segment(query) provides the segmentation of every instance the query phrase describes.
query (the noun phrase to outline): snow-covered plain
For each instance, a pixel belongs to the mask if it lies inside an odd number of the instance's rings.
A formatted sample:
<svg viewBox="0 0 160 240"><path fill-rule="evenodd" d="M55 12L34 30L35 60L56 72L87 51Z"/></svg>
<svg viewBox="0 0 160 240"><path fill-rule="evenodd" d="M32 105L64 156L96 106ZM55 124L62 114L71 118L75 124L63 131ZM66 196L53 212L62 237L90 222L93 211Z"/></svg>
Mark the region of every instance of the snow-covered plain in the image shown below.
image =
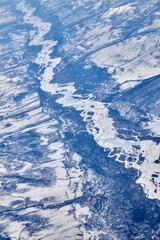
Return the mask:
<svg viewBox="0 0 160 240"><path fill-rule="evenodd" d="M114 1L106 3L106 1L60 1L44 0L39 2L39 8L42 14L37 11L38 5L25 0L16 2L16 8L4 1L1 7L2 16L0 22L4 30L2 37L4 43L0 46L2 66L0 74L0 80L2 101L0 106L1 116L1 132L2 158L0 166L1 184L2 189L0 205L4 211L8 209L13 213L9 216L2 214L0 221L2 232L0 236L12 239L124 239L133 239L133 235L128 235L113 227L113 217L112 210L107 220L104 213L108 211L105 198L113 197L112 179L107 184L106 179L110 175L99 173L96 169L88 167L85 156L91 147L89 141L82 156L79 154L83 141L76 146L76 140L80 134L88 134L88 139L92 138L93 150L102 149L106 162L113 158L113 165L119 164L128 171L134 169L134 183L138 183L137 188L144 190L146 201L155 200L157 203L160 199L160 176L159 157L160 153L159 132L159 117L156 111L151 114L145 108L143 112L137 102L128 104L125 100L130 91L136 91L153 77L159 77L159 24L158 1L151 1L147 5L145 1L137 1L130 3ZM80 64L89 75L92 67L106 72L105 79L101 75L91 85L97 85L96 90L84 88L83 83L87 80L82 78L82 88L76 78L76 74L71 78L71 74L65 73L57 77L70 63L74 71L74 63ZM157 239L158 227L151 234L144 230L137 233L137 239L142 239L150 237ZM58 32L52 33L60 21L62 30L61 35L63 40L57 41ZM67 119L67 115L76 112L76 118ZM108 86L108 95L103 97L104 86ZM56 15L55 24L50 22L52 14ZM121 98L124 104L117 103L117 95ZM86 193L85 189L92 190L90 198ZM100 155L95 155L93 161L99 161ZM119 113L118 118L111 112L115 110ZM159 102L156 98L152 104L158 106ZM107 172L105 164L101 166L102 170ZM132 131L132 135L128 137L127 131ZM96 204L92 203L95 196L97 197ZM15 30L15 24L19 24L19 28ZM9 18L5 17L6 8ZM101 226L96 225L97 218ZM140 110L142 121L138 116ZM43 94L48 97L43 99ZM13 14L14 10L18 18ZM124 123L128 121L128 127ZM136 220L132 219L134 224Z"/></svg>

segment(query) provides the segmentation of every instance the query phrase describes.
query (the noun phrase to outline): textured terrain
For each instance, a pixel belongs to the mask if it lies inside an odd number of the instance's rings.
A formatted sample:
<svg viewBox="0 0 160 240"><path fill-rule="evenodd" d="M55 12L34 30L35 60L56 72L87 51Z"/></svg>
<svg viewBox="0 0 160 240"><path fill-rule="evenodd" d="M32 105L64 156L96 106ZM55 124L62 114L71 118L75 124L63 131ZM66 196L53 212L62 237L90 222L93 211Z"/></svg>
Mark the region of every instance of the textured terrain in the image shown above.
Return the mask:
<svg viewBox="0 0 160 240"><path fill-rule="evenodd" d="M160 35L160 5L159 1L89 0L34 0L12 1L1 0L0 5L0 106L0 216L0 239L15 240L37 240L41 239L52 240L78 240L82 239L89 240L160 240Z"/></svg>

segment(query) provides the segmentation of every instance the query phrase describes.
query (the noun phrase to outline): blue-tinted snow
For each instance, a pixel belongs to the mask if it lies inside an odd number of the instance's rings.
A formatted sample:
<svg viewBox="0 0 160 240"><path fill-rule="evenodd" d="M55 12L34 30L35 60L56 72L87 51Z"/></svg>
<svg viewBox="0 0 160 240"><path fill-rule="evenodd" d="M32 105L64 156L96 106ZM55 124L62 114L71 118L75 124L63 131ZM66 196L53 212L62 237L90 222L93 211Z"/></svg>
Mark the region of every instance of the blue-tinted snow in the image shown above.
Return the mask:
<svg viewBox="0 0 160 240"><path fill-rule="evenodd" d="M1 61L0 78L0 117L1 123L0 132L1 136L0 143L1 152L0 173L1 194L0 201L0 239L77 239L125 240L134 239L160 239L160 212L159 208L160 192L160 178L159 155L160 151L159 136L160 109L159 102L159 29L160 17L158 1L97 1L83 0L75 1L45 0L7 1L0 2L0 26L1 32L0 57Z"/></svg>

